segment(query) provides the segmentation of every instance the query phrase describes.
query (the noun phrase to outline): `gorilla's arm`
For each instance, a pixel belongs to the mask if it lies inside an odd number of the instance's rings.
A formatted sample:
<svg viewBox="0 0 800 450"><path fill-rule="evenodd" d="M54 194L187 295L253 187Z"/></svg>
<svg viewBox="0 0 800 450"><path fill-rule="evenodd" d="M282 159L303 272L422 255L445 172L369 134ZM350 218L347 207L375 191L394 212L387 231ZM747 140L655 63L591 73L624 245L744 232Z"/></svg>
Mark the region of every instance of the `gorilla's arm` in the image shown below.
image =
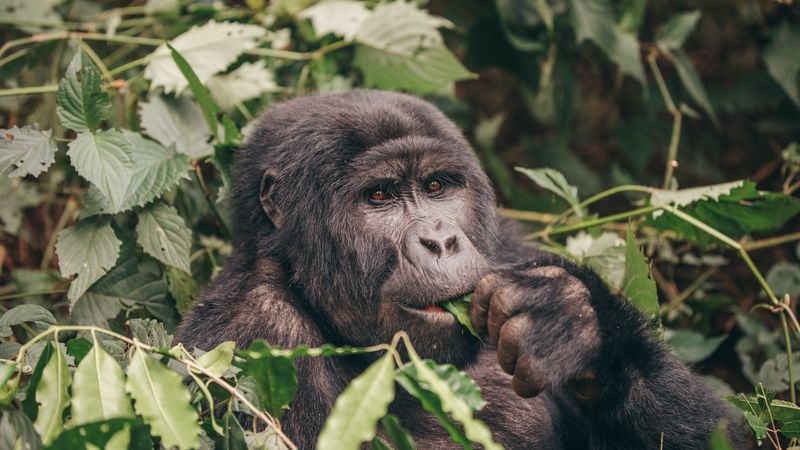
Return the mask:
<svg viewBox="0 0 800 450"><path fill-rule="evenodd" d="M664 448L688 449L707 448L708 437L721 420L726 419L734 442L742 443L740 419L654 337L652 329L630 302L613 295L597 275L560 257L529 249L526 262L484 277L477 286L472 307L472 320L478 329L488 334L490 342L497 346L498 361L503 370L513 375L512 387L522 397L533 397L544 391L556 399L554 415L562 417L571 416L588 427L590 448L624 449L629 448L659 448L661 435L664 434Z"/></svg>

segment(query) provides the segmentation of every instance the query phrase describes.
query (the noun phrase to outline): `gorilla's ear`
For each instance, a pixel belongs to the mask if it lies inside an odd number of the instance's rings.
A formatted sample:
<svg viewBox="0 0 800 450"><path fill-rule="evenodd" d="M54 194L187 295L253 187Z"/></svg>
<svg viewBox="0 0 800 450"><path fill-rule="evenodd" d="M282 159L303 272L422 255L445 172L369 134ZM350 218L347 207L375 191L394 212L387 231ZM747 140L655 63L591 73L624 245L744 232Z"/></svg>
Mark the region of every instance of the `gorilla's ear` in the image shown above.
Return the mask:
<svg viewBox="0 0 800 450"><path fill-rule="evenodd" d="M277 229L281 227L283 218L282 211L278 208L273 199L274 189L276 178L274 172L268 171L264 173L261 181L260 190L260 201L262 208L273 225Z"/></svg>

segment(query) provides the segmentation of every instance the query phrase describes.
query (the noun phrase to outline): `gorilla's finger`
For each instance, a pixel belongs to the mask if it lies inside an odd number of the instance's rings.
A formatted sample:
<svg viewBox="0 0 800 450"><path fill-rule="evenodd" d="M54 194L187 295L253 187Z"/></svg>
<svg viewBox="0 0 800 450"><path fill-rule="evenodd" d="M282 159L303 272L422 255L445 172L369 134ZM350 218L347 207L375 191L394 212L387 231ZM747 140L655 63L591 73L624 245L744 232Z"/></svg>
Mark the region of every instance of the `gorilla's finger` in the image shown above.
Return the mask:
<svg viewBox="0 0 800 450"><path fill-rule="evenodd" d="M498 358L498 362L502 369L509 374L513 374L519 354L519 344L523 337L527 335L532 325L529 315L517 315L502 325L496 352Z"/></svg>
<svg viewBox="0 0 800 450"><path fill-rule="evenodd" d="M508 283L507 279L498 274L490 274L483 277L478 283L473 296L470 312L470 318L474 328L480 333L485 333L487 320L486 318L489 308L490 300L494 292L498 287Z"/></svg>
<svg viewBox="0 0 800 450"><path fill-rule="evenodd" d="M546 386L546 372L541 369L536 358L526 353L521 356L517 361L512 381L512 388L518 395L524 398L528 398L536 396L544 390Z"/></svg>
<svg viewBox="0 0 800 450"><path fill-rule="evenodd" d="M496 289L491 298L487 320L487 329L489 340L492 344L496 344L499 337L500 329L509 318L517 312L522 303L521 301L526 292L515 285L509 284Z"/></svg>

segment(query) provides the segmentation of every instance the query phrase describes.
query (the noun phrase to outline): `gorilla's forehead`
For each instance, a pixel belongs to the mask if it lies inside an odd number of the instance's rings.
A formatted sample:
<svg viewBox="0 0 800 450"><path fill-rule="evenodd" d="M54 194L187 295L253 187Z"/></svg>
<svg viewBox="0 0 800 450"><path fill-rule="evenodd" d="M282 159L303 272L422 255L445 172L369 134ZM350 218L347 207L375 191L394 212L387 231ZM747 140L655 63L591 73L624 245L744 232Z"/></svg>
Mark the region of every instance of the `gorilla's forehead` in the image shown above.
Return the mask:
<svg viewBox="0 0 800 450"><path fill-rule="evenodd" d="M423 136L406 136L386 141L352 157L349 162L348 167L349 171L360 174L368 174L371 179L410 179L427 177L438 171L446 170L452 172L465 172L469 170L472 157L467 150L457 143L446 139Z"/></svg>

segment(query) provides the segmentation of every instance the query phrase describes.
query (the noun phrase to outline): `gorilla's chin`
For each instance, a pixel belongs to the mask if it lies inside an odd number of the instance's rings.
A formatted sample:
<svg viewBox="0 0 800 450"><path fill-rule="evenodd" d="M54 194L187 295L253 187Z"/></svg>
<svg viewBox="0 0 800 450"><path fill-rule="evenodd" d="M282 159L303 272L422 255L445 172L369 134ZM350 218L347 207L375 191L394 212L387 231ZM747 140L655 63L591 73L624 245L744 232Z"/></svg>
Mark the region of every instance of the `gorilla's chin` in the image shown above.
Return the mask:
<svg viewBox="0 0 800 450"><path fill-rule="evenodd" d="M476 338L448 312L419 309L397 304L384 303L381 308L381 327L388 340L398 331L404 331L408 334L416 352L423 358L433 360L439 363L449 363L461 368L471 363L477 355L481 342Z"/></svg>

